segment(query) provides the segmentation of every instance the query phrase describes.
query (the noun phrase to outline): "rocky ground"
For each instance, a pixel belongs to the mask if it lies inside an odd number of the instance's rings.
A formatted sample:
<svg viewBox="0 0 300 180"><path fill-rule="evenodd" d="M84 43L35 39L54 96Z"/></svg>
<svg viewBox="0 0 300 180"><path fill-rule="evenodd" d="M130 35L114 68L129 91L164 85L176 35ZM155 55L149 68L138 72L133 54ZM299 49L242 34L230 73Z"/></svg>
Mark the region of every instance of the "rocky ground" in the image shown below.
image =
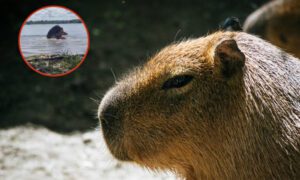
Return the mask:
<svg viewBox="0 0 300 180"><path fill-rule="evenodd" d="M176 178L170 173L155 173L128 163L120 163L113 159L107 150L102 138L98 130L83 133L79 132L70 134L59 134L42 127L30 125L26 125L0 131L0 179L5 180L13 180L18 179L27 180L44 179L58 180L62 179L73 180L101 180L141 180L171 180Z"/></svg>
<svg viewBox="0 0 300 180"><path fill-rule="evenodd" d="M75 67L79 64L83 57L83 55L75 55L61 54L59 55L38 55L27 57L26 60L28 62L37 70L44 73L51 74L62 74L67 72Z"/></svg>

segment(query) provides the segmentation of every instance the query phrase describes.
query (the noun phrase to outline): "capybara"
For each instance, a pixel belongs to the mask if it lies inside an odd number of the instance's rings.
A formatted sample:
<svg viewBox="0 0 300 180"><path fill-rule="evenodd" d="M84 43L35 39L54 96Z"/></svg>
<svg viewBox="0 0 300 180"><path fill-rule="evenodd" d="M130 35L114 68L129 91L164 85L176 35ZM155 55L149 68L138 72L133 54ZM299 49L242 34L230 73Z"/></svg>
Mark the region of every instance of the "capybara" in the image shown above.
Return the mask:
<svg viewBox="0 0 300 180"><path fill-rule="evenodd" d="M258 35L288 52L300 58L300 0L274 0L264 5L260 8L251 14L246 20L243 28L246 32Z"/></svg>
<svg viewBox="0 0 300 180"><path fill-rule="evenodd" d="M52 38L61 39L65 39L64 35L68 35L66 34L68 33L64 32L63 28L58 25L56 25L50 29L47 34L47 38L49 39Z"/></svg>
<svg viewBox="0 0 300 180"><path fill-rule="evenodd" d="M210 35L169 45L154 56L144 65L136 69L120 80L106 94L99 105L98 114L106 143L112 154L119 160L136 162L142 166L156 170L170 170L176 172L179 176L188 180L205 179L300 179L300 60L269 43L255 36L242 32L229 32L219 31Z"/></svg>

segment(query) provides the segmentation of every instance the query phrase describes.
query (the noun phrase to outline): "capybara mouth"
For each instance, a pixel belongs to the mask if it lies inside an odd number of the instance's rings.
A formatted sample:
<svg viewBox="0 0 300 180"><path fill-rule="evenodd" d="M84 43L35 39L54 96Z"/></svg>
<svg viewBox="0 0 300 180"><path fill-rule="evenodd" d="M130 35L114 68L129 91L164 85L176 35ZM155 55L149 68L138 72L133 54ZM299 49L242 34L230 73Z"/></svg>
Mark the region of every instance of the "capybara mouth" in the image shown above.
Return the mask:
<svg viewBox="0 0 300 180"><path fill-rule="evenodd" d="M123 161L132 161L123 145L122 140L123 139L122 132L120 132L120 129L116 128L112 128L112 126L109 126L109 122L108 124L106 120L101 120L101 124L104 138L107 145L112 155L117 159Z"/></svg>
<svg viewBox="0 0 300 180"><path fill-rule="evenodd" d="M123 148L119 148L115 151L111 151L113 150L110 148L109 148L111 152L112 155L117 159L121 161L133 161L128 155L128 153ZM115 149L117 148L112 148Z"/></svg>
<svg viewBox="0 0 300 180"><path fill-rule="evenodd" d="M122 138L118 136L115 136L111 134L110 135L106 128L102 128L103 133L105 141L107 145L109 150L114 157L119 160L124 161L132 161L132 160L129 156L126 149L124 147L122 142Z"/></svg>

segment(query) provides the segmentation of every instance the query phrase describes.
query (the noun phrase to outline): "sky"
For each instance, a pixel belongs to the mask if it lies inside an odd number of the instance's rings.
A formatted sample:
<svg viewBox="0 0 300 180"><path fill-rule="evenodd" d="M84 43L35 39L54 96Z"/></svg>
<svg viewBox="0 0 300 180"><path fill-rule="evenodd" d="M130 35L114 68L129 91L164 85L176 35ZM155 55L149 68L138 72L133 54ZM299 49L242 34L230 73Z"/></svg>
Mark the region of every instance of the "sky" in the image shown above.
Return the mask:
<svg viewBox="0 0 300 180"><path fill-rule="evenodd" d="M76 15L69 11L63 8L53 7L50 7L43 9L36 12L32 15L31 16L28 20L29 21L37 21L44 20L42 21L49 20L67 20L78 19L78 17Z"/></svg>

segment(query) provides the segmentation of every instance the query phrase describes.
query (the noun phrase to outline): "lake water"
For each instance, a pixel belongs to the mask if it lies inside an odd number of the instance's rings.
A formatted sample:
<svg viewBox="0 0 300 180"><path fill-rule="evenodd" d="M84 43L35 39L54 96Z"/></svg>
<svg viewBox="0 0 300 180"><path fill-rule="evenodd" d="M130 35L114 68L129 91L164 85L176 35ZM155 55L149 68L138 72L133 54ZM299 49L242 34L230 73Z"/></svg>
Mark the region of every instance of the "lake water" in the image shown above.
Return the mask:
<svg viewBox="0 0 300 180"><path fill-rule="evenodd" d="M57 24L39 24L25 25L22 30L21 35L20 43L22 52L25 57L32 56L32 55L49 54L85 54L88 44L87 33L82 23L78 24L58 24L69 34L64 37L67 39L47 39L46 35L51 28Z"/></svg>

